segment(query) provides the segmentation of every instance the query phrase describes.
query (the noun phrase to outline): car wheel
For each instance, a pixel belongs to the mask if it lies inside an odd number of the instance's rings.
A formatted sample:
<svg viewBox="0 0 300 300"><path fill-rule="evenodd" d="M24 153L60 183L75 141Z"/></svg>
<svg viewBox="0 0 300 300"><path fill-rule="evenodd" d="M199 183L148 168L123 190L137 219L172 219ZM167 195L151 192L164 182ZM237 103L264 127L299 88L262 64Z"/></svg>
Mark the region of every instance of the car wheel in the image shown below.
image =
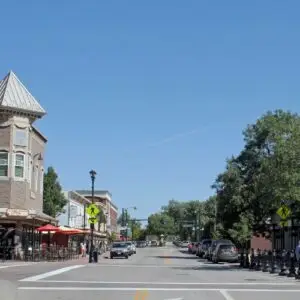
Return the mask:
<svg viewBox="0 0 300 300"><path fill-rule="evenodd" d="M113 256L110 256L110 259L113 259Z"/></svg>
<svg viewBox="0 0 300 300"><path fill-rule="evenodd" d="M125 259L128 259L130 257L126 256L125 255Z"/></svg>
<svg viewBox="0 0 300 300"><path fill-rule="evenodd" d="M136 251L133 253L136 254Z"/></svg>

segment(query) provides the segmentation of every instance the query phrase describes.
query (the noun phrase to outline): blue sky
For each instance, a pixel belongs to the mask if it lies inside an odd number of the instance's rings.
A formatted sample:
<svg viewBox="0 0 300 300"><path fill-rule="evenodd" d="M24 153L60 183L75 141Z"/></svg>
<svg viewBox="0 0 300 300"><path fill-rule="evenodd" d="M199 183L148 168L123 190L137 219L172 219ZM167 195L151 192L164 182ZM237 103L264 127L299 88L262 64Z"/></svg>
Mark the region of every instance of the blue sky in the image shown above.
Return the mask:
<svg viewBox="0 0 300 300"><path fill-rule="evenodd" d="M263 113L271 109L282 108L299 112L300 28L299 1L254 0L178 1L174 0L130 1L15 1L5 1L1 6L0 74L3 78L10 69L15 72L47 111L48 115L38 123L38 127L49 139L46 155L46 163L55 167L65 189L82 189L90 186L89 169L97 170L96 189L109 189L118 207L138 206L135 216L144 217L158 210L172 198L180 200L205 199L214 192L209 188L218 173L224 169L226 157L237 154L243 146L242 131L248 123L252 123Z"/></svg>

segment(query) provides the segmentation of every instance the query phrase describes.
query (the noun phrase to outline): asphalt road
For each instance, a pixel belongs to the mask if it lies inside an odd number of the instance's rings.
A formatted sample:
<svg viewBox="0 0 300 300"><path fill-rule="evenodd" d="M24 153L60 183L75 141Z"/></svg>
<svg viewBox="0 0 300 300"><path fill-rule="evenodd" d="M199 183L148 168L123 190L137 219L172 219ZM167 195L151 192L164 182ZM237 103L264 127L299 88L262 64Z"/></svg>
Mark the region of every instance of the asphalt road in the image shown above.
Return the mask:
<svg viewBox="0 0 300 300"><path fill-rule="evenodd" d="M80 300L84 299L91 300L174 300L251 300L255 299L260 300L279 300L300 296L300 282L293 279L283 278L260 272L252 272L245 270L240 270L236 265L222 264L215 265L201 260L192 255L180 252L177 248L170 245L163 248L149 248L137 249L137 254L127 259L116 259L112 260L103 258L96 264L88 264L84 260L61 263L48 263L20 264L14 263L0 264L0 283L1 299L10 300L31 300L35 298L46 300Z"/></svg>

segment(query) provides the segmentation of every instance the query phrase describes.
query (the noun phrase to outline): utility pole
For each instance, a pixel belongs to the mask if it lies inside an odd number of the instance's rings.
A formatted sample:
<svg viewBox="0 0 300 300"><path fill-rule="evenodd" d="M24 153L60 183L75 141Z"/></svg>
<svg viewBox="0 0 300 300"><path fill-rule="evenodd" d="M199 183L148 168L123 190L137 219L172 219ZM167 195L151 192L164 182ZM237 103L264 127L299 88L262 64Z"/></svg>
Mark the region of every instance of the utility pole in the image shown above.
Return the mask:
<svg viewBox="0 0 300 300"><path fill-rule="evenodd" d="M91 241L89 255L89 263L92 263L93 261L93 251L94 246L93 242L94 236L94 223L91 223L90 225L91 237ZM92 184L92 204L94 204L94 185L96 174L97 174L96 171L92 170L91 169L90 173Z"/></svg>

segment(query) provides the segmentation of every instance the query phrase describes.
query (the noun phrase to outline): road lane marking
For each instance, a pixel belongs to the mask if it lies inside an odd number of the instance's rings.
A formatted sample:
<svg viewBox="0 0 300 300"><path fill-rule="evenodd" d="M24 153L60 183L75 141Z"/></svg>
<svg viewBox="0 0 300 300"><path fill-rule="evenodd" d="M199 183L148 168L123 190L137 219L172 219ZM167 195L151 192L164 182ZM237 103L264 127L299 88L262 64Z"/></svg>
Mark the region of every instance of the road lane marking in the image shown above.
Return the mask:
<svg viewBox="0 0 300 300"><path fill-rule="evenodd" d="M224 300L235 300L228 292L227 290L220 290L221 295L226 299Z"/></svg>
<svg viewBox="0 0 300 300"><path fill-rule="evenodd" d="M152 282L154 281L149 282L145 281L145 282L140 281L138 282L113 281L82 281L78 280L72 281L74 280L40 280L37 282L44 283L67 283L72 284L70 283L79 284L115 284L122 285L120 284L127 285L197 285L201 286L205 285L210 286L208 285L230 286L251 286L255 285L268 286L299 286L299 285L296 281L294 282L231 282L227 283L213 282L161 282ZM20 280L23 281L25 280Z"/></svg>
<svg viewBox="0 0 300 300"><path fill-rule="evenodd" d="M84 265L74 265L76 266L71 266L59 269L45 273L38 275L30 277L28 277L19 281L23 282L35 282L49 277L61 274L72 270L80 268L86 266Z"/></svg>
<svg viewBox="0 0 300 300"><path fill-rule="evenodd" d="M53 291L144 291L146 288L130 287L126 287L122 288L118 287L111 287L107 288L103 287L93 287L95 288L89 287L18 287L18 290L31 290L44 291L48 290ZM287 290L283 289L279 290L271 289L242 289L227 289L228 292L254 292L287 293L300 293L300 289L296 290ZM206 288L147 288L148 291L209 291L220 292L220 289Z"/></svg>
<svg viewBox="0 0 300 300"><path fill-rule="evenodd" d="M0 266L0 269L13 268L14 267L29 266L34 264L15 264L17 265L12 265Z"/></svg>
<svg viewBox="0 0 300 300"><path fill-rule="evenodd" d="M174 265L170 266L164 265L153 265L155 264L149 265L143 265L125 264L97 264L93 265L88 265L88 267L113 267L136 268L179 268L186 267L187 265ZM201 267L201 263L199 263L199 264ZM197 268L197 266L194 267Z"/></svg>

